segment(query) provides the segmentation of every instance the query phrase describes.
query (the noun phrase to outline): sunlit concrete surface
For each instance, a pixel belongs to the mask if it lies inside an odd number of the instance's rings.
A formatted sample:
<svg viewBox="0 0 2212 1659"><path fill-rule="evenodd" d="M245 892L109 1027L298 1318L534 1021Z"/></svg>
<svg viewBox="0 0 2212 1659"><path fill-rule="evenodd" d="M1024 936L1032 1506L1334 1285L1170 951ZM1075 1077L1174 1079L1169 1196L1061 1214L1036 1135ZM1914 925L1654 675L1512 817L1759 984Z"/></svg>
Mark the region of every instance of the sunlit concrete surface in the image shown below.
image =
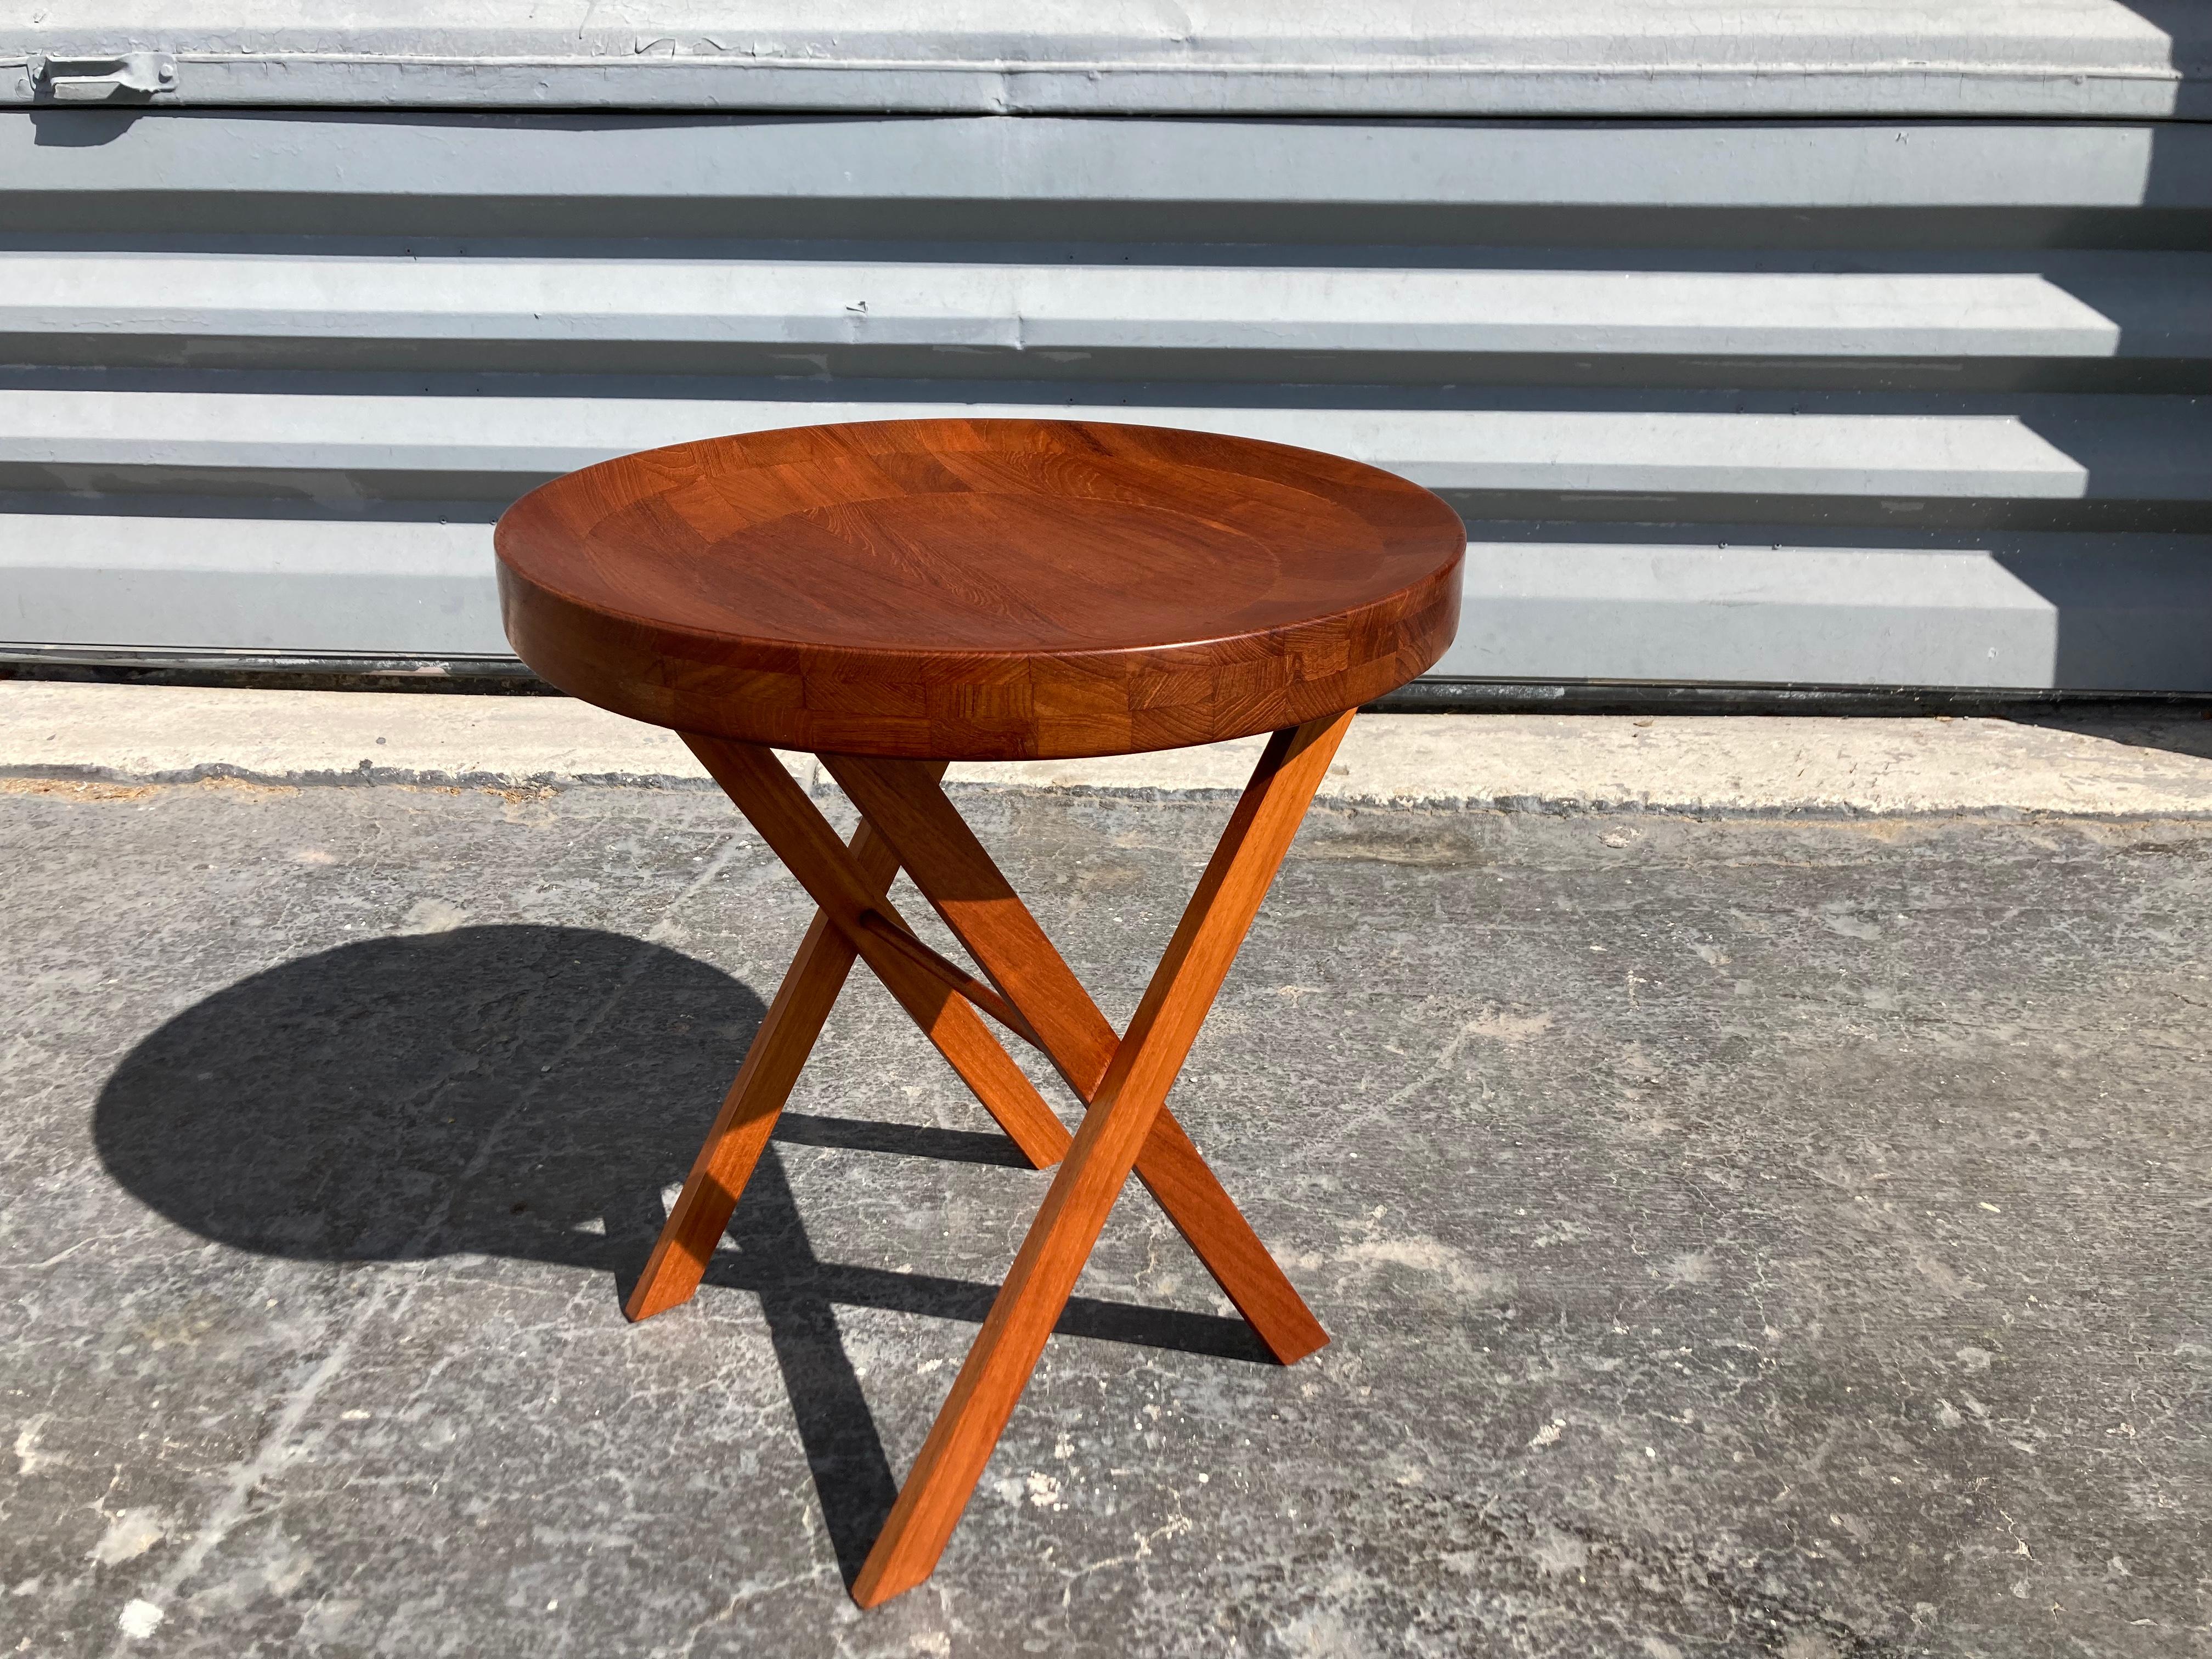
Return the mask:
<svg viewBox="0 0 2212 1659"><path fill-rule="evenodd" d="M1297 845L1176 1096L1176 1109L1335 1338L1298 1368L1267 1364L1142 1191L1127 1194L934 1580L872 1615L845 1589L1044 1189L884 995L854 982L696 1300L635 1328L618 1303L809 913L792 881L706 790L524 784L143 782L19 775L0 781L0 1628L23 1653L619 1655L2011 1655L2197 1652L2208 1628L2212 1146L2204 1091L2212 826L2185 817L1800 817L1325 806ZM961 803L1115 1018L1124 1019L1228 808L1216 798L966 791Z"/></svg>
<svg viewBox="0 0 2212 1659"><path fill-rule="evenodd" d="M2033 719L1370 714L1357 720L1322 791L1338 805L1554 810L1620 809L1698 812L2195 814L2212 812L2212 723L2192 708L2152 718L2136 714ZM0 680L0 774L68 775L121 781L180 781L215 774L270 783L342 781L558 786L605 782L712 788L704 771L675 734L567 698L188 688ZM1152 755L954 767L952 787L1138 798L1231 793L1242 787L1261 743L1255 738ZM810 756L787 759L820 793L835 793Z"/></svg>

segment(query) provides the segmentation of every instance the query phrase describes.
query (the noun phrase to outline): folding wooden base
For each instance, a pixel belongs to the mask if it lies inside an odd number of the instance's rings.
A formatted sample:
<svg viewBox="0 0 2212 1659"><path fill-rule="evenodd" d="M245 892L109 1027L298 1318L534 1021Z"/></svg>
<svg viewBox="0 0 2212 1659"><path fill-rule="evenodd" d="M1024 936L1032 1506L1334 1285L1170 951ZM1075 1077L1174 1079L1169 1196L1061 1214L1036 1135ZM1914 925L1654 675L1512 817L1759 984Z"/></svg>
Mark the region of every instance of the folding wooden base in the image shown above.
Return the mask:
<svg viewBox="0 0 2212 1659"><path fill-rule="evenodd" d="M1352 714L1349 712L1277 732L1268 744L1126 1033L1119 1038L943 793L940 763L822 757L863 817L848 847L769 749L719 738L687 736L693 750L817 903L819 909L754 1040L625 1310L641 1320L690 1297L856 957L866 961L1033 1164L1061 1166L852 1591L862 1607L875 1606L923 1582L935 1567L1133 1168L1268 1349L1286 1365L1319 1349L1328 1339L1164 1103ZM977 1014L981 1011L1041 1050L1086 1106L1073 1139ZM885 897L901 865L990 981L983 983L917 939Z"/></svg>

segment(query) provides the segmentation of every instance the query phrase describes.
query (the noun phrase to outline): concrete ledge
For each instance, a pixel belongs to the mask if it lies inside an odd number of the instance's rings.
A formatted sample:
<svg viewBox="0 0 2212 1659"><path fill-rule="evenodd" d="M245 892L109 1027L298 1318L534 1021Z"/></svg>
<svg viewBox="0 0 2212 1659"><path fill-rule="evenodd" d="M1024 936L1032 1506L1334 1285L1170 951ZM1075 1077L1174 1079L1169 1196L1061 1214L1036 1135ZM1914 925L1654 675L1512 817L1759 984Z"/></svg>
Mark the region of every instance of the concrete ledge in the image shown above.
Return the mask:
<svg viewBox="0 0 2212 1659"><path fill-rule="evenodd" d="M1369 715L1357 724L1322 792L1334 805L1536 811L1633 811L1716 814L2212 816L2212 722L2197 719L2017 722L1996 719L1452 715ZM287 784L363 782L495 787L712 787L675 736L563 698L214 690L0 681L0 774L165 783L219 775ZM1242 787L1260 739L1113 759L955 767L955 787L1138 796L1231 794ZM832 791L811 757L787 756L793 773L819 793Z"/></svg>

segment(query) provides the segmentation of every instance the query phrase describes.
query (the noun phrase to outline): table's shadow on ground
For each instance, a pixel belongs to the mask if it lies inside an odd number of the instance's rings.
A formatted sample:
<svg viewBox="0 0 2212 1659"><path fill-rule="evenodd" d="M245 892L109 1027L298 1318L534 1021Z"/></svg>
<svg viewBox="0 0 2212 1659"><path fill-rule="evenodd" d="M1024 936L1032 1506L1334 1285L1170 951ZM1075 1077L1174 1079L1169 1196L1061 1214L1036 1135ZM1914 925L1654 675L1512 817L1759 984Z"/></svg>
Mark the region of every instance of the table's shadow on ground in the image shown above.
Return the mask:
<svg viewBox="0 0 2212 1659"><path fill-rule="evenodd" d="M599 930L514 925L374 939L288 962L219 991L166 1023L129 1053L100 1093L94 1127L101 1160L125 1188L161 1214L201 1236L244 1250L305 1260L371 1262L469 1255L550 1262L607 1274L611 1311L641 1269L663 1216L662 1191L680 1181L763 1009L757 994L726 974L678 951ZM815 1254L779 1152L771 1145L745 1193L704 1293L738 1290L758 1297L840 1563L849 1583L891 1504L896 1481L836 1322L836 1304L980 1322L995 1285L822 1261ZM790 1113L777 1132L781 1142L924 1158L1023 1166L1013 1145L993 1129L961 1130ZM1058 1331L1262 1364L1267 1356L1241 1320L1076 1297Z"/></svg>

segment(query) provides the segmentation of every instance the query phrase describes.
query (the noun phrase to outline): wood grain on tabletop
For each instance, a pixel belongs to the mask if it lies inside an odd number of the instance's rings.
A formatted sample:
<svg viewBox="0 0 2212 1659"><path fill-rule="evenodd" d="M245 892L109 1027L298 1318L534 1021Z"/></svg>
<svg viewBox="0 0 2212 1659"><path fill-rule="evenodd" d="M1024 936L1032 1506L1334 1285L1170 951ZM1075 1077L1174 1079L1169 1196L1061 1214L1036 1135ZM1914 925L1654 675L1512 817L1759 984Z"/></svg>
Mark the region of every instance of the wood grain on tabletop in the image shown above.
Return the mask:
<svg viewBox="0 0 2212 1659"><path fill-rule="evenodd" d="M1440 657L1456 629L1464 532L1455 514L1430 492L1383 471L1309 450L1210 434L1095 422L954 419L815 426L702 441L605 462L540 487L508 509L496 532L504 622L518 653L552 684L622 714L677 729L818 752L957 760L1071 757L1179 747L1279 729L1358 706L1410 680Z"/></svg>

